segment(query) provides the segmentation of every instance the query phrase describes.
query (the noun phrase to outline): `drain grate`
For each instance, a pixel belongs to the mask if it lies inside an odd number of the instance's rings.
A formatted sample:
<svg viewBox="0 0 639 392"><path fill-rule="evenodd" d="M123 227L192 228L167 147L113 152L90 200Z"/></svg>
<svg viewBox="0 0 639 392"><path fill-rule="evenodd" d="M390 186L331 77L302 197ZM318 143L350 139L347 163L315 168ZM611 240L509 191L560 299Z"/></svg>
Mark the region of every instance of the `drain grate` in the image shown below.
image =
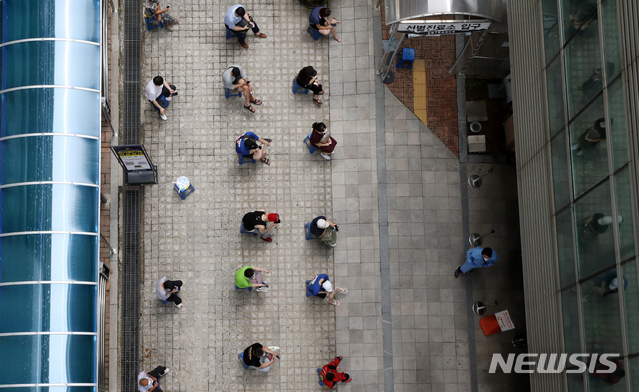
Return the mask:
<svg viewBox="0 0 639 392"><path fill-rule="evenodd" d="M137 376L139 369L140 277L140 233L141 195L140 190L125 189L122 194L122 266L120 283L121 309L120 364L120 383L122 391L137 391ZM140 130L140 99L141 49L142 11L139 0L125 0L124 11L124 71L122 131L122 144L137 144L141 143Z"/></svg>
<svg viewBox="0 0 639 392"><path fill-rule="evenodd" d="M124 190L122 196L122 262L120 294L121 298L121 367L121 378L120 382L122 391L134 391L138 389L136 384L139 365L139 325L140 315L139 311L140 293L140 215L141 195L139 190Z"/></svg>

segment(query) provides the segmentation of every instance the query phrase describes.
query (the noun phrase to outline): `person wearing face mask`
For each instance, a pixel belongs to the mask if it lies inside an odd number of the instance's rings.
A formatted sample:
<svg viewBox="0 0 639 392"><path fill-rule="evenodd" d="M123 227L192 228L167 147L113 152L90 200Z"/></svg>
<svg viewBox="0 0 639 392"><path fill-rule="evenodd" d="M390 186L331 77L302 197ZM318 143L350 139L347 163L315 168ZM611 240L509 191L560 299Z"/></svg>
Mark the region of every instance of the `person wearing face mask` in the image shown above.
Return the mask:
<svg viewBox="0 0 639 392"><path fill-rule="evenodd" d="M597 144L606 139L606 131L605 118L600 118L595 121L593 125L583 132L574 145L572 145L571 149L576 155L581 156L585 151L589 150L594 149ZM611 120L611 126L612 124L612 118Z"/></svg>
<svg viewBox="0 0 639 392"><path fill-rule="evenodd" d="M267 276L271 274L269 270L250 266L246 266L238 270L235 275L235 281L236 289L243 289L251 291L254 287L257 291L262 292L266 292L269 286L268 286L267 282L263 280L263 271Z"/></svg>
<svg viewBox="0 0 639 392"><path fill-rule="evenodd" d="M492 266L498 259L497 253L488 247L484 248L478 246L476 248L468 250L467 254L466 261L463 265L458 266L454 273L455 278L458 278L461 273L465 273L470 271L476 268L483 268Z"/></svg>

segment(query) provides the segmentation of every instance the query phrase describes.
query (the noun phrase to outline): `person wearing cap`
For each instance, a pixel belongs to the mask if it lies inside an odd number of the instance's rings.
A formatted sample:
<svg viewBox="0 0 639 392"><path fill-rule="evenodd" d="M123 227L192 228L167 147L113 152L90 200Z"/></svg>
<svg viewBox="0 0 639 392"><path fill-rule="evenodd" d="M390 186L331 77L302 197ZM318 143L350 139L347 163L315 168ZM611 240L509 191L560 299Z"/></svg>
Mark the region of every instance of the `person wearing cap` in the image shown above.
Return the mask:
<svg viewBox="0 0 639 392"><path fill-rule="evenodd" d="M492 266L498 259L497 253L488 247L484 248L477 246L479 247L474 248L467 251L467 256L466 261L463 265L459 265L456 269L454 273L455 278L458 278L461 273L465 273L471 271L476 268L483 268Z"/></svg>
<svg viewBox="0 0 639 392"><path fill-rule="evenodd" d="M335 357L332 361L322 367L320 375L324 384L332 390L337 382L348 383L352 381L352 378L346 372L341 372L341 368L339 367L339 363L343 360L343 356L338 356L340 357Z"/></svg>
<svg viewBox="0 0 639 392"><path fill-rule="evenodd" d="M605 118L599 118L594 122L593 126L589 127L585 132L584 131L573 146L572 144L571 150L578 156L582 155L585 151L593 149L598 143L606 139L606 131ZM611 123L612 125L612 118Z"/></svg>
<svg viewBox="0 0 639 392"><path fill-rule="evenodd" d="M271 365L275 362L275 358L280 359L280 355L269 348L259 343L255 343L243 350L243 360L246 365L256 370L263 372L269 372Z"/></svg>
<svg viewBox="0 0 639 392"><path fill-rule="evenodd" d="M263 33L261 33L258 26L246 10L244 6L240 4L237 4L229 7L225 15L224 21L226 28L233 31L236 36L237 34L239 45L246 49L248 48L248 44L245 43L246 34L249 29L253 30L254 35L260 38L266 38L267 36Z"/></svg>
<svg viewBox="0 0 639 392"><path fill-rule="evenodd" d="M336 288L334 290L327 274L318 274L312 279L306 281L307 288L306 297L317 296L324 299L329 303L338 307L340 303L334 298L337 293L341 293L346 294L349 290L341 288Z"/></svg>
<svg viewBox="0 0 639 392"><path fill-rule="evenodd" d="M245 100L244 108L248 110L252 113L255 113L255 110L251 104L258 106L262 104L262 101L254 97L254 90L248 79L246 74L239 65L232 65L223 72L222 78L224 87L234 93L240 92L244 94Z"/></svg>
<svg viewBox="0 0 639 392"><path fill-rule="evenodd" d="M313 28L317 29L319 33L326 36L332 33L335 40L341 43L341 38L337 36L335 30L335 26L341 22L333 17L330 21L328 18L331 14L331 9L324 7L320 6L313 9L309 17L309 23Z"/></svg>
<svg viewBox="0 0 639 392"><path fill-rule="evenodd" d="M270 146L271 139L261 138L253 132L247 132L240 136L236 141L236 152L245 158L259 160L270 166L270 161L267 157L266 159L267 151L266 147Z"/></svg>
<svg viewBox="0 0 639 392"><path fill-rule="evenodd" d="M312 131L310 139L310 144L321 151L321 155L324 159L329 160L331 159L330 155L333 154L335 148L337 144L336 140L332 138L326 126L323 122L315 122L312 126Z"/></svg>
<svg viewBox="0 0 639 392"><path fill-rule="evenodd" d="M318 80L317 71L311 66L307 66L300 70L296 78L296 81L298 85L313 91L314 94L313 99L319 106L323 103L319 98L319 96L324 94L323 87Z"/></svg>
<svg viewBox="0 0 639 392"><path fill-rule="evenodd" d="M246 266L238 270L235 275L235 281L236 289L245 289L251 291L254 287L258 291L265 291L269 287L266 281L263 280L262 271L267 275L270 275L270 271L266 269L258 268L259 267Z"/></svg>
<svg viewBox="0 0 639 392"><path fill-rule="evenodd" d="M162 392L160 385L159 379L165 375L170 372L170 368L162 366L158 366L152 371L147 373L143 371L138 374L138 388L139 392Z"/></svg>
<svg viewBox="0 0 639 392"><path fill-rule="evenodd" d="M613 222L613 218L605 215L601 213L596 213L591 216L587 218L583 221L583 238L593 238L597 236L606 232L609 226ZM618 215L617 219L619 224L621 224L623 220L622 216Z"/></svg>
<svg viewBox="0 0 639 392"><path fill-rule="evenodd" d="M182 280L170 281L166 277L162 277L156 284L156 293L159 299L163 301L172 302L181 310L184 306L180 297L178 297L177 293L181 288L183 284Z"/></svg>
<svg viewBox="0 0 639 392"><path fill-rule="evenodd" d="M268 232L280 223L279 215L275 213L269 213L264 210L259 210L245 214L242 220L245 231L255 232L258 231L261 233L261 239L267 242L272 242L272 240L269 236ZM267 222L272 222L269 226Z"/></svg>
<svg viewBox="0 0 639 392"><path fill-rule="evenodd" d="M311 221L310 230L311 234L312 234L319 238L320 242L322 242L331 247L336 247L337 232L339 229L337 225L331 221L327 220L325 216L318 216Z"/></svg>
<svg viewBox="0 0 639 392"><path fill-rule="evenodd" d="M150 103L153 105L154 109L158 111L162 120L166 121L168 119L166 115L166 109L169 105L168 101L171 101L172 97L178 95L175 85L171 85L163 79L163 77L158 75L149 82L146 87L146 96Z"/></svg>

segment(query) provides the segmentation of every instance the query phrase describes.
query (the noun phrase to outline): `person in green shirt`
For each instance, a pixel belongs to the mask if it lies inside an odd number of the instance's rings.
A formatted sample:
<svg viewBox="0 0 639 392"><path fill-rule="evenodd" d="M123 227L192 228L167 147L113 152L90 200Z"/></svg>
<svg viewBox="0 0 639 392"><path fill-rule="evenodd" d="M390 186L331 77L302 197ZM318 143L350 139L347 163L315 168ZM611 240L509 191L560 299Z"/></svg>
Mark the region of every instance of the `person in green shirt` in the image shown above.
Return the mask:
<svg viewBox="0 0 639 392"><path fill-rule="evenodd" d="M262 273L270 274L269 270L257 267L247 266L239 269L235 274L235 279L236 289L245 289L251 291L255 287L259 291L267 291L260 288L268 288L267 282L263 280Z"/></svg>

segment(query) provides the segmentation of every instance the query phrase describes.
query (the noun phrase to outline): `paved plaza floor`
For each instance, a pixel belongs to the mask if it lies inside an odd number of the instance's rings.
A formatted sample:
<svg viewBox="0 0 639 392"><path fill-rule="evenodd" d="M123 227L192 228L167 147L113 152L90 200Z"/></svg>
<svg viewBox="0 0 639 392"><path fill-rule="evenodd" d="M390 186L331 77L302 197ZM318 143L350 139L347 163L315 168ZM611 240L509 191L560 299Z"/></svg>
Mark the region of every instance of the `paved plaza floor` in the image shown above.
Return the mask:
<svg viewBox="0 0 639 392"><path fill-rule="evenodd" d="M306 31L309 11L295 1L243 2L268 38L248 37L249 50L242 49L234 38L226 41L222 15L233 2L182 0L171 3L171 13L181 19L174 32L158 29L144 33L143 81L160 74L180 91L167 111L168 121L163 122L143 97L144 143L159 171L159 185L144 187L143 282L141 300L141 359L146 371L160 364L174 369L162 382L162 389L169 391L320 391L316 370L338 354L345 357L342 367L355 381L338 387L342 392L477 391L478 380L473 378L475 343L468 340L478 325L469 324L467 276L456 280L451 274L465 253L459 160L375 77L375 59L380 53L380 15L372 0L343 0L328 4L341 23L337 28L343 43L325 37L316 42ZM225 98L220 75L231 64L242 65L263 104L252 114L243 108L243 98ZM269 153L271 165L246 163L239 166L233 142L247 130L273 140ZM239 231L242 215L258 209L279 213L282 220L269 244ZM281 358L267 374L243 369L236 355L254 342L281 347ZM337 308L316 298L306 298L304 282L318 273L328 273L337 286L350 289ZM311 102L312 95L292 95L291 82L299 70L308 64L316 68L326 91L321 108ZM238 267L248 265L271 269L268 294L235 290L233 276ZM324 121L338 144L331 162L309 152L303 142L315 121ZM336 248L332 249L316 241L305 241L303 225L318 215L325 215L340 226ZM155 282L163 276L183 280L184 309L162 304L155 295ZM173 191L173 181L186 175L197 190L184 201Z"/></svg>

